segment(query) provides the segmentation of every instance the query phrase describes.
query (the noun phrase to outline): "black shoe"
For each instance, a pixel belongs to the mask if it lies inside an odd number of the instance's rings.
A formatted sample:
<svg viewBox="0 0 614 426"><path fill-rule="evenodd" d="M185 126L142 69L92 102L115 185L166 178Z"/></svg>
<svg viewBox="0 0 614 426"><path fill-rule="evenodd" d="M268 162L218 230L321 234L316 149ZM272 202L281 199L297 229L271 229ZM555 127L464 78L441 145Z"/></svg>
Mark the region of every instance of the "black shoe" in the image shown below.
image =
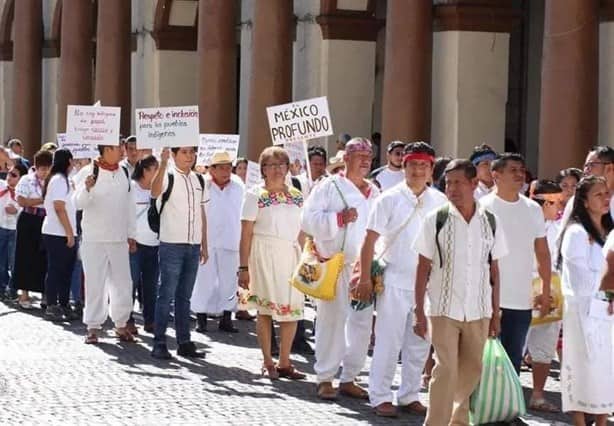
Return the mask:
<svg viewBox="0 0 614 426"><path fill-rule="evenodd" d="M195 331L199 333L203 333L207 332L207 314L197 313L197 326L195 330Z"/></svg>
<svg viewBox="0 0 614 426"><path fill-rule="evenodd" d="M69 306L62 306L61 308L64 320L70 322L74 321L80 318L80 316Z"/></svg>
<svg viewBox="0 0 614 426"><path fill-rule="evenodd" d="M45 311L44 315L45 319L55 322L60 322L64 320L64 317L63 312L60 306L56 305L49 305Z"/></svg>
<svg viewBox="0 0 614 426"><path fill-rule="evenodd" d="M177 355L179 356L191 358L204 358L205 356L204 352L197 351L196 347L193 341L187 343L179 344L177 351Z"/></svg>
<svg viewBox="0 0 614 426"><path fill-rule="evenodd" d="M154 358L164 360L169 360L173 358L171 354L168 350L166 346L167 345L155 345L150 355Z"/></svg>
<svg viewBox="0 0 614 426"><path fill-rule="evenodd" d="M75 302L72 309L77 318L82 318L83 314L83 304L80 302Z"/></svg>
<svg viewBox="0 0 614 426"><path fill-rule="evenodd" d="M291 352L306 355L313 355L316 353L315 352L309 343L304 339L294 340L291 348Z"/></svg>
<svg viewBox="0 0 614 426"><path fill-rule="evenodd" d="M229 321L220 321L219 326L219 330L222 331L230 333L237 333L240 331L233 325L232 321L228 320Z"/></svg>

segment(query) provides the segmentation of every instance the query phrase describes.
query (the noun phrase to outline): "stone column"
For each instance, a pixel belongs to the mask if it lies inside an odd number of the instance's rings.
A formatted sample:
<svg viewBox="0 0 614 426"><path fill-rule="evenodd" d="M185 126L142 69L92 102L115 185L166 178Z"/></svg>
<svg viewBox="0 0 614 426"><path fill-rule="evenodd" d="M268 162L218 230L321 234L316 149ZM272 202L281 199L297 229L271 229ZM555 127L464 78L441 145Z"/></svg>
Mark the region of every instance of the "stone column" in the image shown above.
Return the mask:
<svg viewBox="0 0 614 426"><path fill-rule="evenodd" d="M254 10L250 85L248 107L248 128L247 155L250 160L256 161L263 149L271 145L270 133L266 113L266 107L292 101L292 48L293 2L286 0L270 0L265 2L261 1L255 2Z"/></svg>
<svg viewBox="0 0 614 426"><path fill-rule="evenodd" d="M93 3L88 0L63 0L62 9L60 81L60 93L58 105L58 129L60 133L65 131L66 125L66 105L92 105L93 67L92 57L93 19Z"/></svg>
<svg viewBox="0 0 614 426"><path fill-rule="evenodd" d="M98 2L96 72L95 100L100 100L103 106L118 106L122 108L121 121L121 133L126 136L130 133L132 116L131 107L131 1L121 0L105 0Z"/></svg>
<svg viewBox="0 0 614 426"><path fill-rule="evenodd" d="M14 64L13 127L12 136L22 140L24 149L24 155L31 158L41 146L42 106L42 43L43 39L42 2L38 0L20 0L15 2L14 17L14 41L13 54Z"/></svg>
<svg viewBox="0 0 614 426"><path fill-rule="evenodd" d="M545 9L545 21L543 45L539 163L539 176L552 177L562 168L581 166L588 150L597 142L598 124L599 4L598 0L546 0Z"/></svg>
<svg viewBox="0 0 614 426"><path fill-rule="evenodd" d="M200 65L199 70L199 105L200 127L201 133L235 133L237 129L236 118L236 79L237 47L235 27L238 9L236 1L200 0L199 5L198 52Z"/></svg>
<svg viewBox="0 0 614 426"><path fill-rule="evenodd" d="M409 2L405 0L389 0L387 6L385 63L382 112L382 152L384 152L387 144L394 140L413 141L421 140L430 141L431 97L431 78L433 27L432 22L432 2L423 0Z"/></svg>

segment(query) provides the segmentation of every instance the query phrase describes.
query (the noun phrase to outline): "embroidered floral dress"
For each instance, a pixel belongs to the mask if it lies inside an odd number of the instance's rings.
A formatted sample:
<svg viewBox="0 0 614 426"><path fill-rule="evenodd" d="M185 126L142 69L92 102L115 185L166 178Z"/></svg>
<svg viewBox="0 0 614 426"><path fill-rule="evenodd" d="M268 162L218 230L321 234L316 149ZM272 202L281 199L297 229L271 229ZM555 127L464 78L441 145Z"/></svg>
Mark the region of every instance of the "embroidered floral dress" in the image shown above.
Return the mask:
<svg viewBox="0 0 614 426"><path fill-rule="evenodd" d="M290 278L299 261L300 249L297 240L300 230L300 220L303 198L301 192L294 188L289 188L284 192L272 193L261 187L257 187L246 193L243 204L241 220L254 221L253 235L249 260L250 287L248 303L248 308L258 309L259 314L272 316L275 321L295 321L303 318L304 295L289 284Z"/></svg>

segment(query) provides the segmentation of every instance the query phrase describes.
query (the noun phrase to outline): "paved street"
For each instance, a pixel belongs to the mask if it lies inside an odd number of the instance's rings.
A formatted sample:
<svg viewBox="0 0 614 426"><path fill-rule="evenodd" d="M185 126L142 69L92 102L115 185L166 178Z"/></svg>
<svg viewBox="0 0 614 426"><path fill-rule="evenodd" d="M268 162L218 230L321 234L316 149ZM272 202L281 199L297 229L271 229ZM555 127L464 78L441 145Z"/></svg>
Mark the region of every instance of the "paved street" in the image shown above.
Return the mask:
<svg viewBox="0 0 614 426"><path fill-rule="evenodd" d="M83 344L84 329L79 323L72 326L52 324L40 318L40 309L26 313L16 310L13 305L0 304L0 425L25 424L200 424L216 425L227 424L245 425L252 424L273 425L296 424L301 425L348 424L421 424L422 418L405 414L395 421L376 417L367 403L341 398L338 403L321 402L315 398L313 360L296 355L293 360L298 368L309 373L307 382L290 382L282 380L274 383L260 377L261 357L257 346L254 323L238 322L241 334L230 335L217 332L217 322L210 320L208 329L215 330L206 335L192 334L198 345L207 351L207 359L194 362L179 357L169 363L153 360L149 355L152 339L151 335L141 334L137 344L120 344L109 331L98 347ZM528 415L524 420L531 425L567 424L568 416L560 415L548 417ZM548 380L551 401L559 402L558 381ZM530 381L529 373L523 373L523 384ZM363 373L362 380L366 384L367 374ZM421 395L425 404L427 394Z"/></svg>

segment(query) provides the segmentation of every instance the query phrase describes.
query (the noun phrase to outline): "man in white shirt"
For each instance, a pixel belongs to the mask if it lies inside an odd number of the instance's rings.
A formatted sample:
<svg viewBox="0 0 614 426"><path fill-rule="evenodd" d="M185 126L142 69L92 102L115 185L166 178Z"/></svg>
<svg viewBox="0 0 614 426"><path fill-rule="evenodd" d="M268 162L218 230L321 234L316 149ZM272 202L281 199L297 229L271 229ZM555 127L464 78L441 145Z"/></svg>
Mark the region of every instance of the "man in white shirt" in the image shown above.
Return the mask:
<svg viewBox="0 0 614 426"><path fill-rule="evenodd" d="M173 166L168 171L168 163L170 155L169 149L163 149L160 166L152 183L151 196L158 199L158 209L160 213L160 241L159 252L161 277L155 313L154 338L154 345L151 356L158 359L168 359L172 357L167 348L166 341L166 333L171 303L175 301L175 324L178 356L194 358L204 358L204 353L197 351L195 344L190 339L190 301L198 270L199 258L202 264L206 263L208 257L207 244L207 228L204 206L207 198L202 176L195 174L191 169L196 160L196 149L192 147L172 148ZM163 208L161 201L167 199Z"/></svg>
<svg viewBox="0 0 614 426"><path fill-rule="evenodd" d="M504 234L495 216L481 208L474 200L474 192L477 185L476 168L469 160L457 159L450 162L445 171L446 194L450 202L427 216L413 246L419 257L416 276L415 291L416 303L414 333L426 339L428 329L435 352L436 363L430 384L429 405L425 425L441 426L451 424L469 424L469 399L481 377L483 347L488 336L497 336L499 328L499 283L498 262L507 252Z"/></svg>
<svg viewBox="0 0 614 426"><path fill-rule="evenodd" d="M303 209L302 226L303 231L314 238L314 244L319 254L324 258L330 258L333 254L343 251L345 256L345 263L338 279L335 299L331 301L319 300L317 304L316 340L315 351L316 362L314 368L317 375L318 395L323 400L334 400L338 396L332 382L342 364L339 392L353 398L368 399L368 393L354 382L364 365L366 359L371 331L373 307L358 311L352 310L349 303L351 275L354 263L359 258L360 248L365 236L369 211L379 191L371 182L365 179L370 169L372 157L371 143L365 138L354 138L347 143L344 159L346 166L346 173L337 175L324 180L314 188Z"/></svg>
<svg viewBox="0 0 614 426"><path fill-rule="evenodd" d="M490 193L494 189L495 185L491 171L491 163L497 156L497 154L489 145L484 144L475 147L469 159L474 165L477 171L478 185L474 194L476 200L479 200Z"/></svg>
<svg viewBox="0 0 614 426"><path fill-rule="evenodd" d="M392 141L387 148L387 165L386 165L375 170L368 176L377 184L381 191L384 191L396 185L404 180L405 175L403 171L403 166L402 161L406 144L400 141Z"/></svg>
<svg viewBox="0 0 614 426"><path fill-rule="evenodd" d="M191 310L197 314L197 332L207 332L207 314L223 314L218 326L221 331L237 333L238 329L232 324L231 315L237 309L237 279L236 272L239 266L239 244L241 235L241 209L245 188L239 177L232 174L232 159L226 151L215 152L210 161L209 172L205 179L205 186L209 199L206 205L207 225L207 236L209 259L206 264L199 267L197 279L191 298Z"/></svg>
<svg viewBox="0 0 614 426"><path fill-rule="evenodd" d="M405 180L382 194L376 201L370 213L367 230L361 253L359 286L367 285L366 294L370 294L373 285L370 270L372 259L377 258L384 261L385 267L383 279L384 289L377 297L377 321L375 327L376 338L369 379L369 395L371 404L380 416L397 417L397 409L393 404L392 382L395 374L399 351L402 355L402 376L397 398L397 406L406 411L424 415L427 409L419 401L421 374L431 345L412 331L412 310L415 305L414 286L418 256L412 249L412 243L426 215L431 211L447 203L446 197L436 189L426 186L432 177L435 152L431 146L421 141L407 145L403 159ZM384 244L376 251L376 244L381 235Z"/></svg>
<svg viewBox="0 0 614 426"><path fill-rule="evenodd" d="M132 335L125 327L132 310L132 283L129 262L129 251L136 250L136 223L135 206L129 178L119 165L122 153L121 146L99 146L101 157L91 165L86 166L88 175L83 184L79 186L75 195L76 208L83 211L82 222L82 242L80 250L85 278L85 299L84 322L88 328L86 343L93 344L98 343L98 337L109 312L119 338L124 341L135 341Z"/></svg>
<svg viewBox="0 0 614 426"><path fill-rule="evenodd" d="M125 158L120 162L120 166L124 168L128 171L129 176L133 175L136 165L136 164L139 159L140 153L136 146L137 144L136 136L132 135L125 139L123 145L124 150L125 154Z"/></svg>
<svg viewBox="0 0 614 426"><path fill-rule="evenodd" d="M544 216L540 206L535 202L518 193L524 183L526 170L524 160L520 154L504 153L491 163L491 167L496 186L495 191L480 200L480 204L499 218L499 225L505 233L509 254L499 262L501 289L501 333L500 340L515 368L519 373L528 330L532 317L533 307L539 307L542 316L549 312L550 301L551 260L546 237ZM537 300L532 300L532 288L534 261L537 261L538 273L542 281L542 293Z"/></svg>

